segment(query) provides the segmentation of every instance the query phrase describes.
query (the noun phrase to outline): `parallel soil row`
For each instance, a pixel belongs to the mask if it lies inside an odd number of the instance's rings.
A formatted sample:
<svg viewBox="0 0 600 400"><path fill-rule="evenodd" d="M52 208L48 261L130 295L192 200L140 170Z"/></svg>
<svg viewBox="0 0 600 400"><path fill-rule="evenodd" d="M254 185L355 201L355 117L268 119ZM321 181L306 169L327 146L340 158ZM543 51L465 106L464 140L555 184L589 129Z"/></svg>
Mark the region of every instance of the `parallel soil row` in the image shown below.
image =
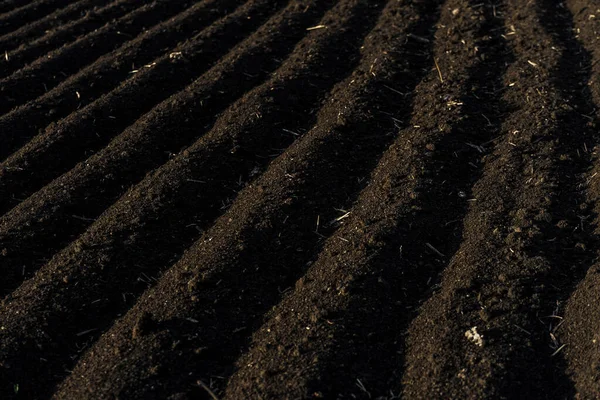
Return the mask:
<svg viewBox="0 0 600 400"><path fill-rule="evenodd" d="M39 24L32 24L27 32L19 32L29 27L24 27L10 34L3 36L4 52L3 67L0 73L3 78L22 68L29 63L57 48L67 43L74 41L81 36L104 26L107 21L111 21L126 14L140 6L134 1L128 0L114 2L86 13L80 18L70 21L71 13L64 16L67 20L56 29L48 31L43 23L47 18L38 21ZM24 42L22 37L27 37L27 33L34 33L38 30L36 25L42 25L45 35L31 42ZM83 8L77 7L76 10L89 9L92 4L83 4ZM70 7L80 6L79 1ZM10 43L13 42L15 48L11 48Z"/></svg>
<svg viewBox="0 0 600 400"><path fill-rule="evenodd" d="M0 169L0 192L10 192L13 198L4 195L0 205L0 212L6 212L15 202L15 197L23 199L105 144L115 135L165 98L183 88L214 61L259 24L273 6L264 2L249 5L220 20L221 12L214 12L215 0L208 0L197 4L170 20L159 25L112 53L108 54L64 81L48 93L0 118L0 127L14 128L5 135L5 154L0 149L0 155L10 154L11 149L20 149L2 163ZM196 33L194 37L175 47L180 31ZM156 44L173 47L165 52L162 47L155 48ZM203 31L203 23L217 21ZM53 155L62 152L70 156L57 158ZM44 165L42 174L37 170L39 165ZM132 73L131 68L136 65L142 65ZM103 78L100 83L94 84L99 76ZM229 2L233 9L236 0Z"/></svg>
<svg viewBox="0 0 600 400"><path fill-rule="evenodd" d="M68 5L70 3L74 2L74 0L40 0L30 2L21 6L22 2L16 1L7 4L3 6L0 5L0 21L0 35L13 31L25 24L36 20L43 17L47 14L52 12L58 8Z"/></svg>
<svg viewBox="0 0 600 400"><path fill-rule="evenodd" d="M0 3L0 13L4 14L9 12L17 8L24 6L32 0L5 0L1 2Z"/></svg>
<svg viewBox="0 0 600 400"><path fill-rule="evenodd" d="M6 53L20 46L26 47L28 43L36 38L46 35L49 31L60 30L62 25L78 19L88 13L94 12L96 7L105 4L105 1L95 0L84 0L75 2L57 10L32 23L26 24L14 31L0 36L0 52ZM7 61L6 58L0 60L2 63L10 61L11 52Z"/></svg>
<svg viewBox="0 0 600 400"><path fill-rule="evenodd" d="M202 392L196 381L209 381L211 375L226 377L231 374L231 364L243 349L264 312L279 301L283 290L297 279L322 246L322 239L332 230L326 225L339 214L332 206L344 207L354 198L373 162L393 137L390 131L395 126L388 113L402 117L403 112L390 107L392 103L407 104L403 95L385 89L384 84L394 78L389 67L402 65L416 69L406 72L406 78L414 79L420 75L424 59L411 55L415 42L406 42L409 33L430 36L428 29L435 19L435 14L423 22L413 23L420 10L391 1L380 15L375 26L361 45L361 58L353 73L334 87L316 118L314 126L271 163L263 174L238 194L232 206L160 281L157 287L145 294L128 316L105 336L119 339L102 341L89 352L91 359L82 360L78 365L86 367L73 374L77 379L67 381L59 393L59 398L81 395L82 382L93 392L102 386L105 394L117 393L136 398L157 397L189 385L197 385L189 394ZM198 372L194 377L174 376L170 371L182 358ZM132 372L126 380L112 374L114 365L121 365ZM122 337L128 338L135 337L128 348L119 347L119 355L113 351ZM219 281L238 282L222 292L218 287ZM407 15L405 24L393 24L394 15ZM157 371L149 378L165 384L149 386L148 370ZM280 128L302 132L297 126L286 124ZM267 237L278 238L267 245L263 239ZM164 308L160 303L164 300L175 307ZM323 23L332 31L334 26L325 19ZM250 150L247 143L239 142L240 148ZM153 366L146 363L151 359L161 361ZM222 248L236 249L225 255ZM175 354L169 350L178 341ZM400 86L400 90L411 91L411 87ZM93 360L105 359L103 366ZM261 110L262 119L269 116ZM292 237L294 245L286 245ZM149 351L152 357L142 357ZM227 351L221 349L225 342Z"/></svg>
<svg viewBox="0 0 600 400"><path fill-rule="evenodd" d="M583 399L596 397L598 393L600 353L597 345L600 322L595 316L600 310L598 303L598 273L600 269L598 249L596 245L591 249L596 252L588 264L576 271L578 277L582 278L573 291L565 303L559 310L559 314L561 325L557 327L557 336L565 346L563 355L566 361L568 374L572 377L577 394ZM568 8L574 17L574 21L570 21L566 12L561 12L564 22L564 26L571 30L575 29L584 47L579 49L579 54L586 54L587 65L585 66L589 82L582 88L591 121L597 122L599 117L600 95L598 84L600 77L600 43L598 39L598 25L594 22L596 10L600 9L600 2L567 1ZM596 237L600 232L600 189L598 178L600 163L597 156L598 144L598 135L594 132L590 132L586 141L593 161L593 168L582 177L582 187L587 190L585 200L590 210L580 214L581 229L585 229Z"/></svg>
<svg viewBox="0 0 600 400"><path fill-rule="evenodd" d="M0 0L0 361L1 398L54 399L246 399L315 398L364 399L597 398L600 392L599 307L600 161L597 156L600 62L598 1L440 0L155 0L149 3L130 0Z"/></svg>
<svg viewBox="0 0 600 400"><path fill-rule="evenodd" d="M273 36L285 23L290 24L290 29L302 29L302 23L294 25L296 21L283 19L281 15L277 15L274 24L268 24L264 27L272 35L260 35L260 42L256 42L256 34L239 45L248 49L237 53L231 62L224 61L193 82L189 87L156 106L135 124L129 127L98 153L41 189L0 219L0 241L6 250L4 261L5 281L3 292L19 284L25 276L31 274L56 251L71 241L122 194L125 188L140 180L150 170L167 161L169 156L201 135L203 127L211 122L212 111L222 110L226 105L211 102L213 109L193 117L192 113L215 89L224 88L243 71L258 79L261 75L247 67L250 61L258 62L262 56L276 56L278 50L284 53L291 47L290 42L277 43ZM259 20L258 10L264 12L273 11L266 1L256 1L238 10L225 19L233 23L236 28L240 27L239 21ZM237 93L233 91L224 92L225 104L229 103ZM86 138L85 128L78 132L70 127L57 132L75 132ZM239 85L237 95L243 94L244 85ZM78 149L71 147L65 150L73 154ZM28 265L31 269L23 272L21 265ZM310 18L312 14L302 13L301 18ZM190 109L188 118L181 118L186 111ZM23 249L28 249L28 256L23 257ZM57 205L49 210L47 204ZM197 43L210 43L207 39ZM250 79L248 85L257 81ZM174 119L179 119L178 123L173 124ZM69 144L78 143L74 139ZM47 167L53 166L50 160Z"/></svg>
<svg viewBox="0 0 600 400"><path fill-rule="evenodd" d="M559 25L550 3L509 1L506 8L500 10L506 29L505 35L515 57L503 78L504 89L503 98L507 108L494 150L484 157L482 175L467 196L473 199L465 217L460 247L442 274L441 287L423 306L409 328L407 342L406 370L403 376L406 396L421 398L447 396L458 398L504 397L561 398L572 395L571 386L556 356L561 349L561 344L554 335L556 302L577 276L574 272L589 261L591 255L587 247L594 241L586 231L577 229L583 201L580 195L579 177L589 165L589 158L584 151L588 120L580 115L589 113L581 93L581 83L586 83L586 59L573 51L568 28ZM563 35L555 35L554 30L560 28Z"/></svg>
<svg viewBox="0 0 600 400"><path fill-rule="evenodd" d="M75 334L88 328L90 323L97 327L102 319L97 315L89 321L89 307L105 309L107 323L147 286L143 282L131 288L130 283L141 275L154 275L167 263L183 251L199 234L197 223L212 208L212 214L220 212L222 202L231 192L229 185L239 188L240 175L249 176L257 165L266 163L271 149L263 146L262 138L244 134L248 131L265 135L263 121L270 115L271 119L285 111L306 123L305 116L332 80L350 68L348 61L359 43L351 39L358 34L350 27L372 9L358 1L340 3L339 7L324 20L331 28L325 31L315 31L300 42L271 80L262 84L237 102L215 123L215 127L191 147L128 193L99 219L75 244L75 253L69 248L57 255L38 275L48 274L72 275L68 280L92 283L93 287L85 288L79 284L64 288L62 284L56 287L57 292L47 293L58 306L59 302L86 304L79 315L69 314L60 326L52 324L54 328L77 327ZM113 178L123 177L123 170L117 167L139 168L142 160L153 161L164 152L157 145L187 131L189 135L198 134L197 129L210 121L200 122L197 118L205 115L192 112L206 100L207 83L224 79L225 84L238 79L240 71L247 70L249 79L261 69L258 62L253 70L247 67L254 65L236 57L245 52L236 52L229 65L232 71L217 69L207 72L209 80L199 79L183 92L164 102L146 117L146 123L138 123L121 135L95 158L108 168L116 168ZM259 61L270 46L280 52L286 48L276 41L286 37L285 31L291 29L301 35L306 35L306 28L319 23L318 19L294 25L293 14L302 20L319 12L323 5L309 4L291 4L259 33L242 44L249 54L258 53ZM81 273L113 273L120 271L123 288L111 285L114 295L106 297L108 287L95 280L76 278ZM277 87L283 97L289 88L311 88L312 100L307 96L293 106L293 98L287 106L272 101ZM249 151L246 159L233 152L233 142L244 139L263 152L262 156ZM269 133L274 140L290 140L295 137L279 128ZM38 284L31 280L33 297L24 303L48 303L38 295ZM98 267L83 271L78 268L81 257L95 262ZM214 190L204 187L197 171L203 171L213 183ZM322 66L324 74L314 77L305 73L315 66ZM70 355L77 350L65 335L70 350L61 356L71 362ZM94 246L89 240L114 242L116 247ZM138 162L132 162L122 150L124 142ZM7 342L3 359L8 363L10 357L21 357L16 353L8 355L10 346ZM148 249L149 260L138 259L141 246ZM155 192L157 202L148 203L148 188ZM118 243L112 239L117 236L130 238L134 242ZM356 43L353 47L347 47L345 54L338 50L344 42ZM95 293L104 293L105 303L93 303L97 298ZM205 207L197 207L203 193L208 197ZM254 110L263 107L262 118L257 120ZM82 163L85 174L95 170ZM151 251L160 247L166 250L162 255ZM123 303L123 290L132 298ZM174 116L179 116L181 123L173 124ZM325 86L320 90L310 86L320 84ZM171 112L173 117L167 119L164 112ZM129 259L123 252L134 251ZM91 179L90 184L98 183L98 179ZM211 222L209 213L204 224ZM187 112L187 121L180 116ZM95 254L100 249L105 255ZM109 195L105 201L114 201ZM37 362L37 353L31 357ZM240 112L244 108L253 112ZM32 339L40 344L39 337ZM46 359L60 360L55 356ZM238 129L230 132L232 125Z"/></svg>
<svg viewBox="0 0 600 400"><path fill-rule="evenodd" d="M151 3L141 6L122 17L76 40L46 54L14 73L0 80L0 113L4 113L25 102L41 95L58 84L71 74L130 39L139 35L147 28L174 14L183 9L189 4L190 0L156 0Z"/></svg>
<svg viewBox="0 0 600 400"><path fill-rule="evenodd" d="M443 83L435 67L414 90L412 116L382 157L357 201L338 218L340 226L326 243L318 258L303 277L296 282L294 291L269 314L269 320L255 333L251 350L238 361L239 369L227 387L226 398L279 398L291 393L293 398L305 398L316 392L325 399L336 395L381 398L393 397L401 392L401 368L404 352L401 344L402 334L419 299L425 293L428 281L443 265L445 257L434 252L452 253L460 238L455 221L461 218L468 203L460 195L476 177L480 153L466 144L487 142L497 133L489 121L498 121L498 101L493 95L506 60L497 21L492 17L492 9L475 2L453 13L461 1L449 1L442 7L432 54L443 74ZM489 106L488 110L477 108L488 118L472 113L475 104L485 99ZM442 208L438 204L449 196L453 199ZM456 157L448 157L444 152L455 153ZM452 51L453 57L447 58L448 51ZM464 44L455 50L455 43Z"/></svg>

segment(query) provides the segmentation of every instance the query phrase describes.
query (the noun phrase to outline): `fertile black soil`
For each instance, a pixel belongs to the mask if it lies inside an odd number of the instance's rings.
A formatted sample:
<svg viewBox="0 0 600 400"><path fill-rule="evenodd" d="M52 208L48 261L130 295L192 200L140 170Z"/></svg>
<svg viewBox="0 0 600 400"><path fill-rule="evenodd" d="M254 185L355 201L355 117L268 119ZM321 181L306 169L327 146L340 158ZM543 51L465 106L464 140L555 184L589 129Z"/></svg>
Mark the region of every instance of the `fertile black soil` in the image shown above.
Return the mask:
<svg viewBox="0 0 600 400"><path fill-rule="evenodd" d="M597 155L600 96L600 0L492 0L197 0L114 1L0 0L0 336L0 397L10 399L385 399L600 398L600 160Z"/></svg>

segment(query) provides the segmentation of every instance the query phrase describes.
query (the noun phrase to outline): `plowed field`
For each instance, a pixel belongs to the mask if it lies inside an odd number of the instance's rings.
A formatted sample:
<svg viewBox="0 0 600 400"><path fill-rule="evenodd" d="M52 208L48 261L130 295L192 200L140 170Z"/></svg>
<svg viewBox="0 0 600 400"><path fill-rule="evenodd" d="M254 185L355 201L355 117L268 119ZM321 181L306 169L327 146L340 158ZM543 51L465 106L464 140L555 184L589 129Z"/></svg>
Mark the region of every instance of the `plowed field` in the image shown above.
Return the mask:
<svg viewBox="0 0 600 400"><path fill-rule="evenodd" d="M600 399L600 0L104 0L0 0L0 399L484 399Z"/></svg>

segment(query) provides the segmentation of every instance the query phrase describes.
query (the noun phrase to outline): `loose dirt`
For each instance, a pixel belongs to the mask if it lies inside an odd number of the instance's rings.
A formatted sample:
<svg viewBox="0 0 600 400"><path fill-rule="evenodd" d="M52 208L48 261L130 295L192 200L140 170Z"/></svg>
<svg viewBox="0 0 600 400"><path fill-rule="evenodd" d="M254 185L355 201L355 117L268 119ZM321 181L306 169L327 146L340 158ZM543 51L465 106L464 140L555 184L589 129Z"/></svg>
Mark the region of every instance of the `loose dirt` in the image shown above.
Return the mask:
<svg viewBox="0 0 600 400"><path fill-rule="evenodd" d="M151 2L78 0L0 1L0 302L0 394L6 399L310 399L439 399L524 398L531 399L600 399L600 240L600 161L597 156L600 95L600 1L438 0L155 0Z"/></svg>

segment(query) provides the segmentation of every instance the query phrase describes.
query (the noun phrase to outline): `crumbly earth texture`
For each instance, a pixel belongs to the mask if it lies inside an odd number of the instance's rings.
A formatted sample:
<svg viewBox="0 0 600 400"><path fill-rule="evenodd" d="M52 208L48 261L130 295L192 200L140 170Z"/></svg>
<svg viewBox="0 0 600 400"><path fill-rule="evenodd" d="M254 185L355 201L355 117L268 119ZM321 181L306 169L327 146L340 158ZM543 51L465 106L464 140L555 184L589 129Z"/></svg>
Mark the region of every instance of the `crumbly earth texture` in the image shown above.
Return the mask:
<svg viewBox="0 0 600 400"><path fill-rule="evenodd" d="M600 0L152 0L0 0L0 392L3 399L502 399L600 399L600 133Z"/></svg>

